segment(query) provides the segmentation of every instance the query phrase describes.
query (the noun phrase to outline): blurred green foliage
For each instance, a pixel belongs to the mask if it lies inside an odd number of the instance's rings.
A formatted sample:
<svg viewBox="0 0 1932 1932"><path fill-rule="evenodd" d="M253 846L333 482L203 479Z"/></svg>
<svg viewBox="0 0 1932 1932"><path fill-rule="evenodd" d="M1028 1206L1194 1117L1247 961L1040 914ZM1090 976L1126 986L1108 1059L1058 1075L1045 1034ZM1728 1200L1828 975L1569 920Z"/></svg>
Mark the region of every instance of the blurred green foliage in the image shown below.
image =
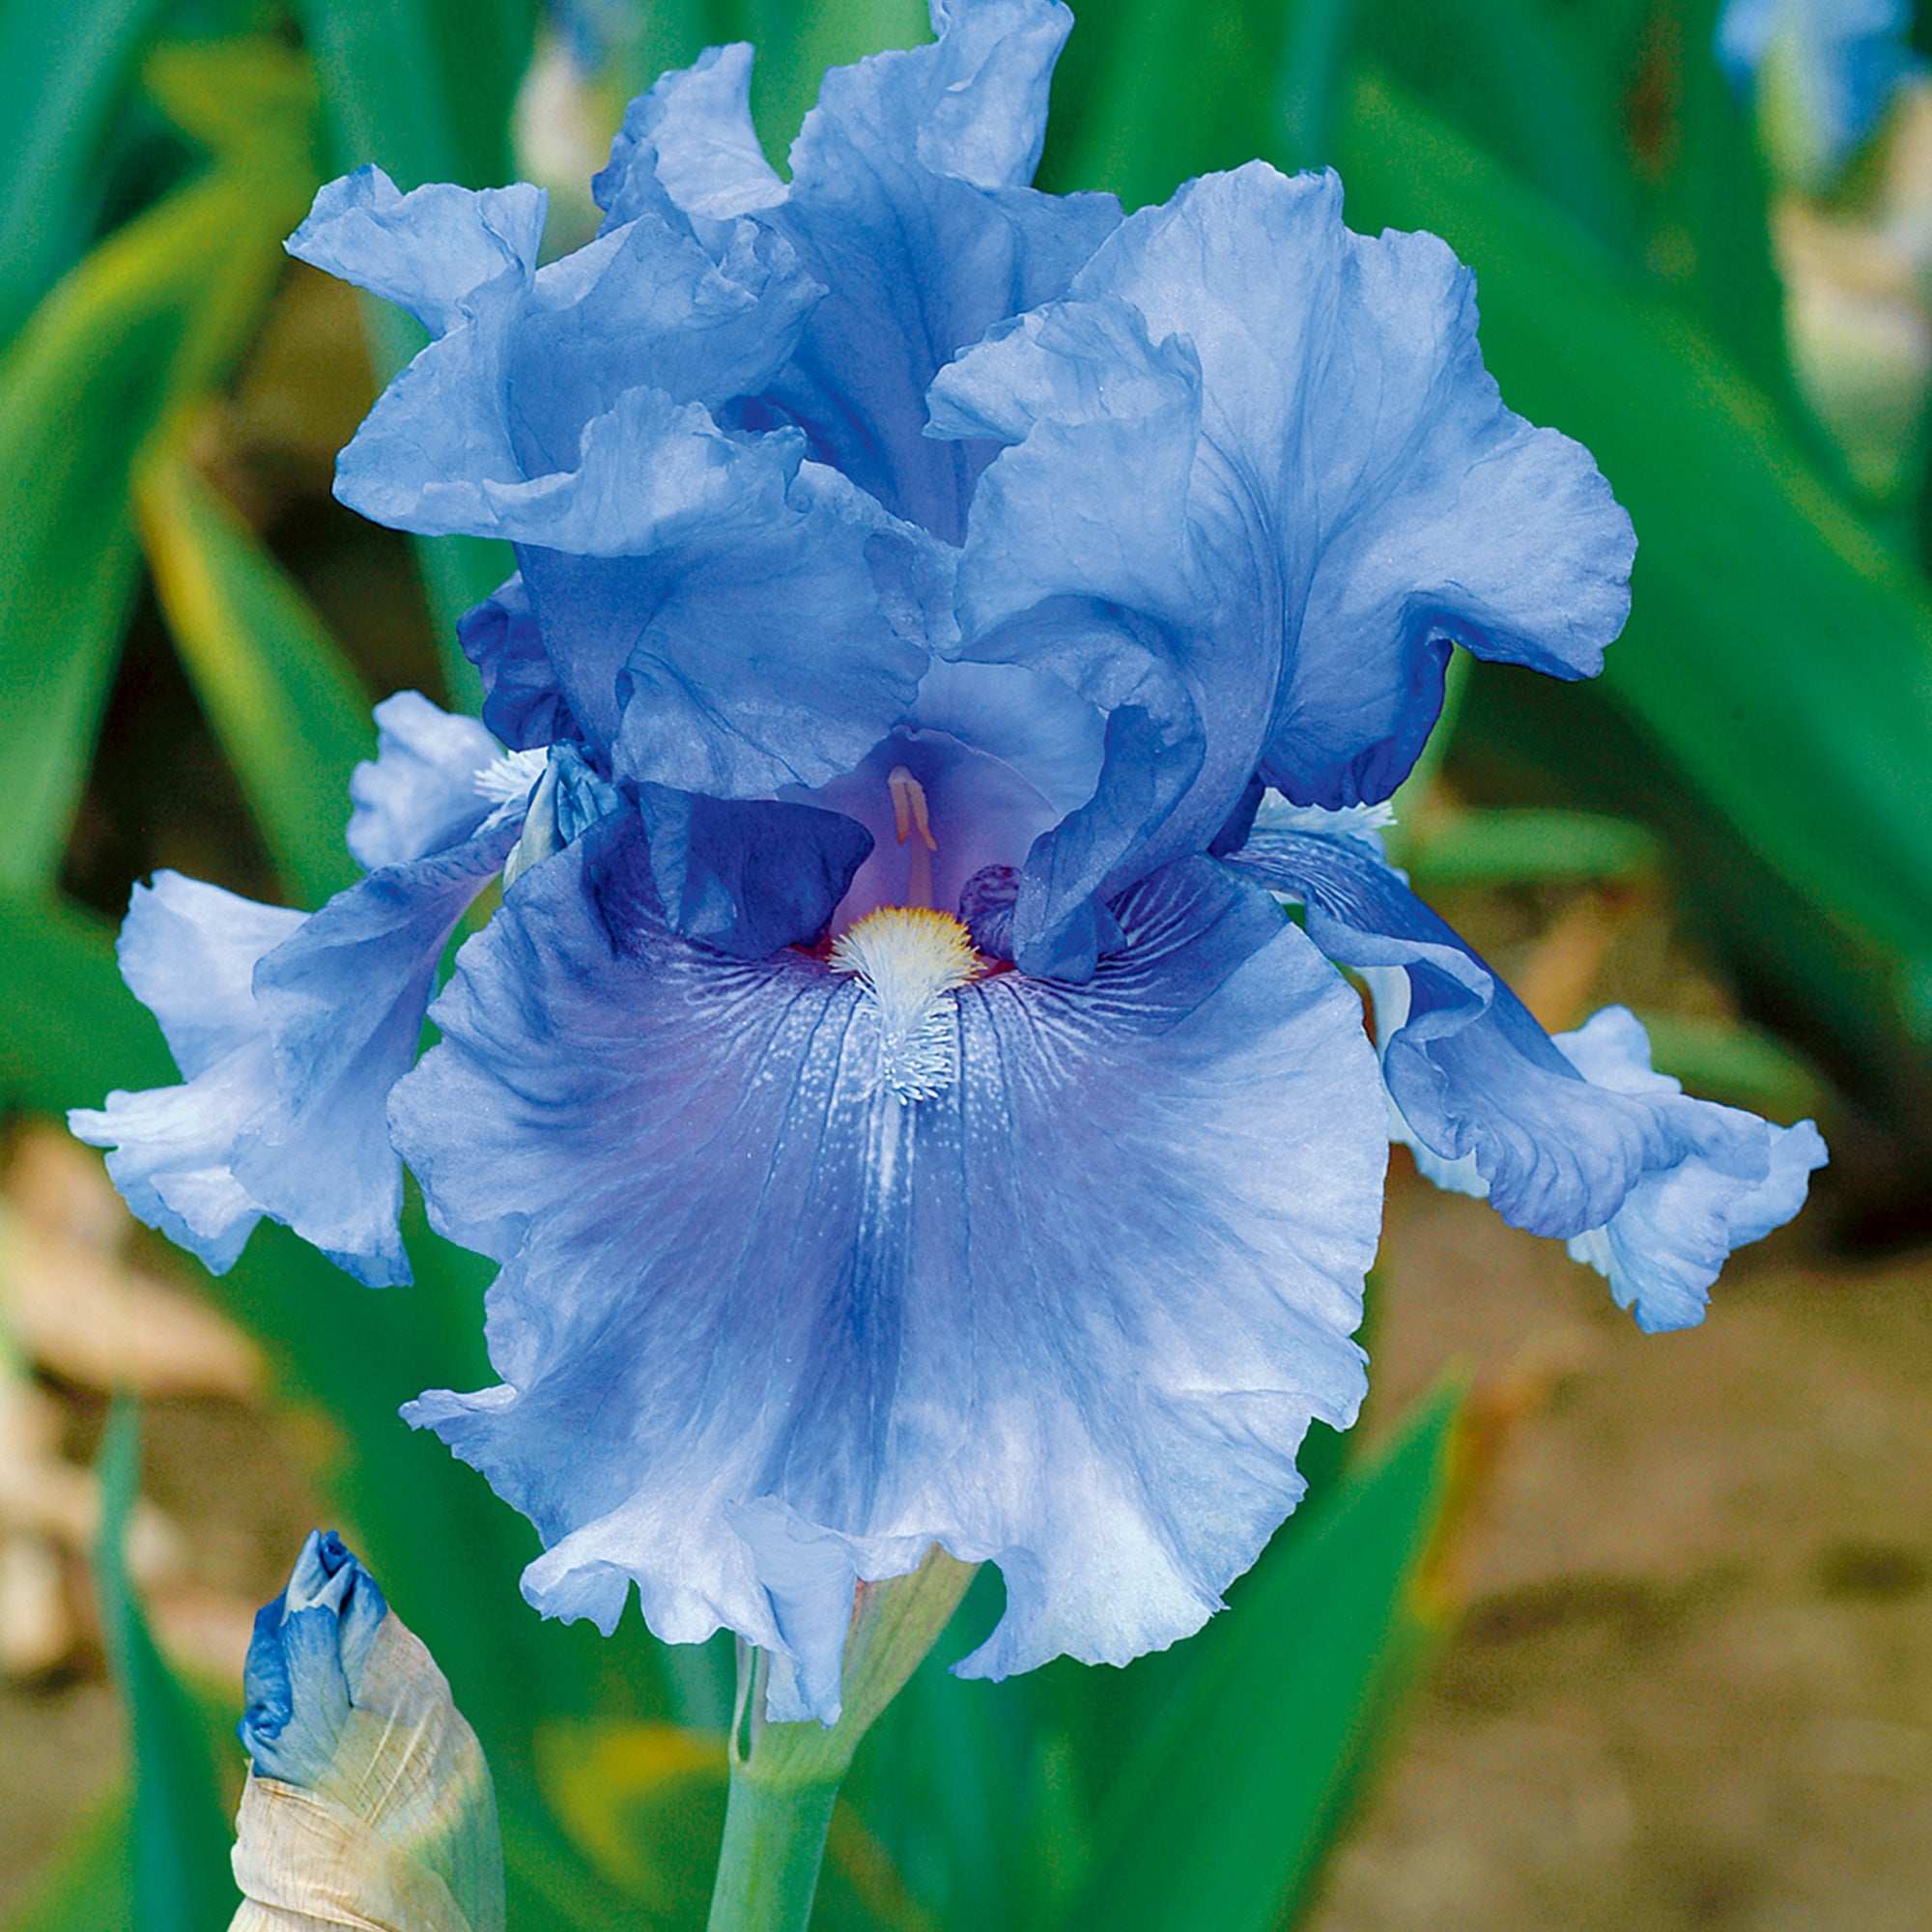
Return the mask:
<svg viewBox="0 0 1932 1932"><path fill-rule="evenodd" d="M1932 605L1921 562L1849 487L1790 373L1764 167L1709 54L1715 0L1093 0L1063 62L1042 184L1160 200L1185 176L1261 154L1285 166L1340 164L1354 222L1435 228L1479 271L1488 358L1514 406L1588 442L1637 521L1636 615L1598 687L1560 691L1487 667L1467 680L1449 774L1488 808L1432 816L1426 776L1405 790L1405 859L1424 885L1672 882L1764 1025L1660 1014L1662 1060L1728 1098L1815 1099L1815 1062L1897 1139L1924 1145L1932 1017ZM472 696L453 620L507 568L496 546L350 530L306 469L417 344L393 312L327 306L278 246L328 172L375 159L400 181L491 185L518 174L518 100L555 30L527 0L3 0L0 24L0 764L14 786L0 867L0 1100L41 1113L169 1078L165 1050L113 970L110 923L131 872L167 860L309 904L347 882L345 780L373 745L369 701L412 681ZM1312 1498L1204 1635L1125 1674L1056 1666L990 1692L923 1667L862 1752L833 1841L822 1925L1266 1928L1302 1905L1444 1617L1427 1556L1455 1519L1457 1402L1446 1394L1419 1410L1374 1467L1355 1471L1324 1434ZM415 1288L369 1295L274 1229L210 1293L266 1343L287 1395L321 1408L338 1433L328 1490L387 1592L437 1655L493 1758L517 1925L689 1924L703 1908L720 1786L696 1768L729 1707L727 1657L541 1625L517 1597L528 1532L469 1472L394 1419L402 1399L481 1376L480 1264L431 1237L414 1217ZM130 1793L85 1826L15 1929L214 1923L215 1781L193 1704L159 1662L115 1551L134 1475L131 1422L107 1449L106 1624L134 1717ZM916 0L641 0L579 102L608 136L627 92L716 39L760 43L754 106L775 154L798 128L825 65L922 35ZM987 1574L939 1655L956 1655L998 1610Z"/></svg>

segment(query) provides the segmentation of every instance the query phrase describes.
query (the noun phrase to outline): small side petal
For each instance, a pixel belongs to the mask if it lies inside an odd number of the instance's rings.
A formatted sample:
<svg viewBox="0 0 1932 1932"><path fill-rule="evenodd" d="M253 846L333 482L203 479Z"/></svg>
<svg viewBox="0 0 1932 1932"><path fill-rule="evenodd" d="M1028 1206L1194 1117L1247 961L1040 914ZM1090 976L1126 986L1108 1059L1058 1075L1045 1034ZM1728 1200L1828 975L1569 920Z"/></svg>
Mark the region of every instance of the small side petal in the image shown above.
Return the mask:
<svg viewBox="0 0 1932 1932"><path fill-rule="evenodd" d="M418 693L410 690L393 695L375 708L379 738L378 759L357 766L349 785L354 808L348 832L349 850L367 870L404 864L464 840L474 832L493 805L477 788L476 778L498 756L498 746L490 732L474 720L445 712Z"/></svg>
<svg viewBox="0 0 1932 1932"><path fill-rule="evenodd" d="M273 1062L265 1037L256 1038L180 1086L135 1093L115 1091L101 1109L72 1109L67 1118L71 1132L89 1145L109 1150L106 1171L135 1217L199 1259L212 1273L221 1274L231 1267L265 1211L232 1171L236 1140L273 1098Z"/></svg>
<svg viewBox="0 0 1932 1932"><path fill-rule="evenodd" d="M1362 840L1343 836L1262 828L1227 865L1305 905L1309 936L1334 960L1368 971L1375 982L1385 1085L1425 1171L1440 1184L1486 1197L1512 1226L1579 1243L1574 1251L1610 1276L1618 1298L1648 1327L1678 1326L1700 1316L1704 1292L1730 1251L1795 1212L1822 1145L1809 1122L1784 1130L1741 1111L1688 1097L1674 1081L1651 1072L1642 1030L1626 1012L1608 1010L1580 1032L1553 1041L1504 983Z"/></svg>
<svg viewBox="0 0 1932 1932"><path fill-rule="evenodd" d="M301 927L301 913L259 904L176 873L162 872L151 888L135 887L118 951L128 985L156 1015L185 1084L140 1093L113 1092L101 1109L72 1109L68 1123L77 1139L109 1150L107 1170L136 1217L195 1255L215 1274L231 1267L264 1210L232 1172L235 1140L273 1097L272 1060L264 1025L254 1006L250 983L257 962Z"/></svg>
<svg viewBox="0 0 1932 1932"><path fill-rule="evenodd" d="M823 1719L853 1581L905 1571L930 1543L1004 1569L1009 1611L965 1669L995 1677L1062 1654L1121 1662L1198 1628L1302 1491L1293 1457L1312 1415L1346 1427L1362 1393L1362 1356L1350 1340L1378 1224L1385 1140L1375 1063L1348 990L1266 900L1198 861L1151 881L1118 908L1127 943L1080 989L1001 973L942 996L927 1099L902 1098L866 986L794 952L751 965L595 910L574 867L644 865L611 825L518 886L488 931L469 945L436 1014L444 1040L395 1093L392 1121L440 1228L505 1262L490 1298L489 1339L502 1385L474 1395L432 1392L411 1410L533 1520L548 1546L525 1591L546 1612L614 1626L633 1582L661 1636L696 1641L722 1624L794 1660L799 1695Z"/></svg>
<svg viewBox="0 0 1932 1932"><path fill-rule="evenodd" d="M359 1280L373 1287L412 1278L398 1227L402 1202L401 1166L388 1139L385 1110L391 1087L413 1064L442 949L469 903L500 869L522 832L520 813L494 820L470 841L414 862L380 869L335 897L258 965L254 979L255 1007L273 1050L273 1101L254 1117L235 1147L234 1173L255 1201Z"/></svg>
<svg viewBox="0 0 1932 1932"><path fill-rule="evenodd" d="M184 1076L191 1080L258 1035L250 1009L250 987L256 962L298 929L305 915L296 910L266 905L173 871L161 871L149 886L135 885L117 945L118 963L128 987L154 1014Z"/></svg>
<svg viewBox="0 0 1932 1932"><path fill-rule="evenodd" d="M1810 1173L1827 1163L1826 1146L1811 1121L1787 1128L1770 1124L1768 1172L1760 1179L1744 1179L1697 1160L1640 1181L1607 1225L1571 1240L1570 1253L1606 1275L1617 1306L1630 1310L1646 1333L1673 1330L1701 1322L1711 1288L1731 1251L1759 1239L1795 1217L1806 1199ZM1651 1069L1648 1039L1640 1023L1623 1008L1601 1010L1580 1031L1555 1036L1555 1043L1588 1080L1610 1091L1663 1095L1681 1093L1680 1083ZM1742 1122L1752 1118L1724 1108Z"/></svg>

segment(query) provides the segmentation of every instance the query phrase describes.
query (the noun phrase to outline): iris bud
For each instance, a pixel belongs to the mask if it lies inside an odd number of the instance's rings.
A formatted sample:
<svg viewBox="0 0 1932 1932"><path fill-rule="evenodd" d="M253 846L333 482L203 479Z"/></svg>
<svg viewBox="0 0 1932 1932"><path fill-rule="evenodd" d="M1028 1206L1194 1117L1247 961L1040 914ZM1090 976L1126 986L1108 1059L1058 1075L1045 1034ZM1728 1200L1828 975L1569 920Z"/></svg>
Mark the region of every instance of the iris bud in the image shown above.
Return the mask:
<svg viewBox="0 0 1932 1932"><path fill-rule="evenodd" d="M259 1612L244 1672L247 1708L239 1731L252 1762L238 1819L234 1872L244 1898L229 1932L299 1932L299 1928L355 1926L382 1932L501 1932L504 1922L503 1876L494 1795L482 1750L428 1651L389 1608L375 1581L334 1532L309 1536L282 1594Z"/></svg>

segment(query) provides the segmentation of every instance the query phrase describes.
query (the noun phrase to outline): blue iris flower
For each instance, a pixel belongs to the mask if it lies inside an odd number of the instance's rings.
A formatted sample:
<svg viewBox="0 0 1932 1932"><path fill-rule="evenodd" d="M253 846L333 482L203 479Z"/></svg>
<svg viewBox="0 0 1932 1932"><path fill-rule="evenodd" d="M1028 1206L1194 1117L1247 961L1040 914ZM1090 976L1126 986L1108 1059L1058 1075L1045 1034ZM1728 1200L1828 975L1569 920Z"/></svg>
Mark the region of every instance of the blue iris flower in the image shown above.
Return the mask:
<svg viewBox="0 0 1932 1932"><path fill-rule="evenodd" d="M1906 0L1728 0L1718 22L1717 54L1733 83L1745 96L1769 86L1770 135L1803 181L1811 185L1825 185L1874 133L1899 88L1917 68L1907 41L1912 12Z"/></svg>
<svg viewBox="0 0 1932 1932"><path fill-rule="evenodd" d="M932 1543L1003 1570L1007 1613L962 1671L994 1678L1063 1654L1120 1662L1197 1629L1302 1492L1294 1456L1312 1419L1346 1428L1365 1389L1357 1328L1392 1132L1435 1172L1600 1266L1647 1327L1693 1321L1725 1254L1797 1211L1819 1140L1679 1094L1620 1013L1554 1041L1385 863L1365 821L1408 772L1436 719L1452 648L1570 679L1593 674L1626 616L1633 531L1585 450L1509 412L1480 362L1471 277L1435 238L1349 232L1336 179L1242 167L1126 219L1111 197L1034 191L1050 72L1070 17L1050 0L936 6L934 43L832 72L780 179L746 111L750 49L716 49L633 104L597 185L604 232L581 251L539 268L540 195L394 186L372 168L324 189L292 250L412 310L433 335L342 456L338 494L381 522L509 538L519 572L462 627L487 691L482 727L394 699L352 832L370 876L306 923L167 877L135 901L123 957L174 1043L187 1085L79 1117L140 1211L219 1263L262 1212L393 1275L395 1155L416 1173L438 1228L502 1264L488 1303L496 1388L426 1394L410 1409L532 1520L546 1545L524 1587L544 1611L613 1628L633 1586L662 1637L696 1641L723 1625L774 1653L773 1715L831 1717L855 1582L907 1572ZM437 952L473 881L505 864L509 890L433 1009L441 1042L405 1072ZM355 1179L373 1228L346 1239L337 1189ZM1377 989L1379 1051L1338 961Z"/></svg>

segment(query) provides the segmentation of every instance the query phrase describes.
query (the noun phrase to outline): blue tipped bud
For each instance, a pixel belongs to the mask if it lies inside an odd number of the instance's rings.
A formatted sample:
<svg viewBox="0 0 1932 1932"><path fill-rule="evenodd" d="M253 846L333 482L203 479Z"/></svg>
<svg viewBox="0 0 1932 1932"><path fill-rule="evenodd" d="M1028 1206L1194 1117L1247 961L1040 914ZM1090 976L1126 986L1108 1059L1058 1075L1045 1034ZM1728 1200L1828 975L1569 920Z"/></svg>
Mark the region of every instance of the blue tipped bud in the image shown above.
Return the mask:
<svg viewBox="0 0 1932 1932"><path fill-rule="evenodd" d="M393 1613L373 1578L333 1531L309 1536L282 1594L259 1612L245 1668L246 1711L239 1730L252 1763L238 1820L234 1871L245 1898L230 1932L361 1924L409 1927L412 1932L501 1932L504 1917L501 1859L491 1779L480 1748L429 1653Z"/></svg>

